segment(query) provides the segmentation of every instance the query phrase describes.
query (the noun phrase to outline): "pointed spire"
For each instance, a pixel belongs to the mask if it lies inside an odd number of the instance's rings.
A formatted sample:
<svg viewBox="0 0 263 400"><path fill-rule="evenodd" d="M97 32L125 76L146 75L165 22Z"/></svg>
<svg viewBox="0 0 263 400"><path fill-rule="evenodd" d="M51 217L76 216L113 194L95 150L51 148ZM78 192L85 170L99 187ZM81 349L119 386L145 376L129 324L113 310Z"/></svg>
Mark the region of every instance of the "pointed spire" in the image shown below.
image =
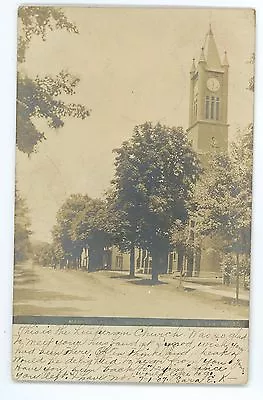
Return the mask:
<svg viewBox="0 0 263 400"><path fill-rule="evenodd" d="M221 69L221 63L216 44L212 30L211 24L210 23L206 43L206 52L205 50L206 55L206 59L208 67L208 68L215 69Z"/></svg>
<svg viewBox="0 0 263 400"><path fill-rule="evenodd" d="M202 62L206 62L206 60L204 52L204 47L202 47L201 50L200 58L199 59L199 63Z"/></svg>
<svg viewBox="0 0 263 400"><path fill-rule="evenodd" d="M227 54L227 50L226 52L225 50L224 55L222 66L227 66L228 67L229 66Z"/></svg>
<svg viewBox="0 0 263 400"><path fill-rule="evenodd" d="M192 62L192 66L190 72L190 74L194 75L193 74L195 73L196 69L195 62L195 58L193 58Z"/></svg>

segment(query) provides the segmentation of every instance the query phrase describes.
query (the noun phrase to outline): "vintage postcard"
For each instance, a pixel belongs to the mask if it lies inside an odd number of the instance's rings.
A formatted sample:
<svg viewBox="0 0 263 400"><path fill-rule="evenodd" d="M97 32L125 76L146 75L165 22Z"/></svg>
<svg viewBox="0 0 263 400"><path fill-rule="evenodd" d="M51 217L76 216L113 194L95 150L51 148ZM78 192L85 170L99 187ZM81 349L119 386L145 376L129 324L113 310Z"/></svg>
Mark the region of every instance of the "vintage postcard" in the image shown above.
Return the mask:
<svg viewBox="0 0 263 400"><path fill-rule="evenodd" d="M157 383L243 384L248 380L248 352L252 187L254 65L255 59L255 13L253 9L73 7L24 6L18 9L16 173L12 377L18 381L62 381Z"/></svg>

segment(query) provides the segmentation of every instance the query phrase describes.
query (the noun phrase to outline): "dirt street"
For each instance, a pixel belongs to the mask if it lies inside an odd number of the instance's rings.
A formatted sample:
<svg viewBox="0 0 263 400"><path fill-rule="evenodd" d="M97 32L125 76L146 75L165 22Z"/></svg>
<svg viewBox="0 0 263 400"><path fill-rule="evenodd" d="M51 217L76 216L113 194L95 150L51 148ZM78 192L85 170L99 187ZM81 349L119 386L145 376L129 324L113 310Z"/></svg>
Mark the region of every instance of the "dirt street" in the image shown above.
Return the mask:
<svg viewBox="0 0 263 400"><path fill-rule="evenodd" d="M228 319L248 319L248 305L233 305L229 299L192 289L178 289L178 281L170 276L161 276L159 285L151 285L151 281L143 277L130 280L126 274L109 271L101 271L90 273L85 271L65 270L56 270L49 268L44 268L29 264L15 266L14 291L14 315L73 316L111 316L134 317L181 318Z"/></svg>

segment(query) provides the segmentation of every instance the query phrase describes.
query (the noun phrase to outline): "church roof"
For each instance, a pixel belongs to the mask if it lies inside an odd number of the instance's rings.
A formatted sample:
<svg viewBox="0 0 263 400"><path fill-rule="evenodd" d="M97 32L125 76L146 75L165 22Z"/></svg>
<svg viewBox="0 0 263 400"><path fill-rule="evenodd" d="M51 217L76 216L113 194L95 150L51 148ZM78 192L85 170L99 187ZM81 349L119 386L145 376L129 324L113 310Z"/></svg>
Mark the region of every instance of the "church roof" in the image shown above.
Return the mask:
<svg viewBox="0 0 263 400"><path fill-rule="evenodd" d="M217 70L221 71L222 70L222 66L218 51L212 29L210 24L210 28L206 36L204 46L204 54L207 65L207 68L213 70Z"/></svg>

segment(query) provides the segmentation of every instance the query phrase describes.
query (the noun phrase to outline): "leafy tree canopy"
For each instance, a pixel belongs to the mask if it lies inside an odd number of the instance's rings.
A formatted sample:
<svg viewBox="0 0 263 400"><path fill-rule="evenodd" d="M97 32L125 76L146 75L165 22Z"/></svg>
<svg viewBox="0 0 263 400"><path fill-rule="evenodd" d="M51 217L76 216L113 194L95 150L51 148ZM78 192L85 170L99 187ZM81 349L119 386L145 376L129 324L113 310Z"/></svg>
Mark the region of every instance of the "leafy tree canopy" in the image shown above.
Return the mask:
<svg viewBox="0 0 263 400"><path fill-rule="evenodd" d="M199 161L191 146L182 128L170 128L159 123L155 125L147 121L144 125L136 126L130 140L123 143L121 148L115 150L116 156L115 164L116 172L112 184L111 199L111 207L119 213L119 227L127 241L149 250L153 253L161 249L168 248L170 240L170 231L176 218L184 222L188 215L188 211L191 207L192 195L196 181L201 171Z"/></svg>
<svg viewBox="0 0 263 400"><path fill-rule="evenodd" d="M211 156L209 163L209 167L205 172L197 186L196 191L196 198L198 206L197 221L197 228L201 234L209 235L220 234L224 240L229 250L240 253L249 253L250 249L250 238L252 199L252 124L244 132L240 132L238 138L231 146L229 154L215 153Z"/></svg>
<svg viewBox="0 0 263 400"><path fill-rule="evenodd" d="M82 211L77 215L72 224L71 231L71 235L72 239L76 241L80 241L83 245L89 244L95 241L102 242L106 241L108 236L107 231L107 226L108 216L107 211L106 204L103 200L97 199L93 199L86 203L86 204Z"/></svg>
<svg viewBox="0 0 263 400"><path fill-rule="evenodd" d="M18 10L19 26L18 49L18 62L24 62L25 60L26 50L28 49L31 40L34 35L40 36L44 42L47 37L47 33L50 31L59 30L59 29L74 33L78 33L78 29L74 23L70 22L64 14L61 8L54 7L40 6L21 6Z"/></svg>
<svg viewBox="0 0 263 400"><path fill-rule="evenodd" d="M32 78L27 76L20 71L18 66L17 89L17 148L21 151L29 155L33 152L37 152L37 145L45 139L45 133L38 130L32 118L42 118L46 119L48 126L55 129L63 126L65 117L86 118L91 113L84 105L72 103L68 104L61 100L60 95L64 94L69 95L74 95L77 86L79 82L79 78L75 77L67 72L61 71L56 77L46 76L42 78L38 76ZM18 16L19 20L18 57L18 63L20 64L24 62L26 58L26 52L34 35L38 35L44 40L46 40L48 31L52 31L56 29L63 29L69 32L78 33L77 27L68 20L61 9L54 7L45 7L25 6L19 8Z"/></svg>
<svg viewBox="0 0 263 400"><path fill-rule="evenodd" d="M85 208L87 203L91 201L90 197L86 195L77 194L73 194L66 200L59 210L57 214L57 220L56 224L53 229L52 233L54 246L56 246L56 251L60 256L60 258L71 257L79 255L80 247L80 243L76 237L75 241L72 237L72 225L78 216Z"/></svg>
<svg viewBox="0 0 263 400"><path fill-rule="evenodd" d="M147 245L151 239L151 235L166 236L175 218L183 221L187 218L188 208L191 201L194 185L200 172L199 162L182 128L169 128L160 124L154 125L148 123L135 127L133 136L130 141L124 142L121 148L114 150L117 154L115 164L117 170L113 182L116 209L123 210L131 224L135 224L136 228L140 230L139 235L141 243Z"/></svg>

